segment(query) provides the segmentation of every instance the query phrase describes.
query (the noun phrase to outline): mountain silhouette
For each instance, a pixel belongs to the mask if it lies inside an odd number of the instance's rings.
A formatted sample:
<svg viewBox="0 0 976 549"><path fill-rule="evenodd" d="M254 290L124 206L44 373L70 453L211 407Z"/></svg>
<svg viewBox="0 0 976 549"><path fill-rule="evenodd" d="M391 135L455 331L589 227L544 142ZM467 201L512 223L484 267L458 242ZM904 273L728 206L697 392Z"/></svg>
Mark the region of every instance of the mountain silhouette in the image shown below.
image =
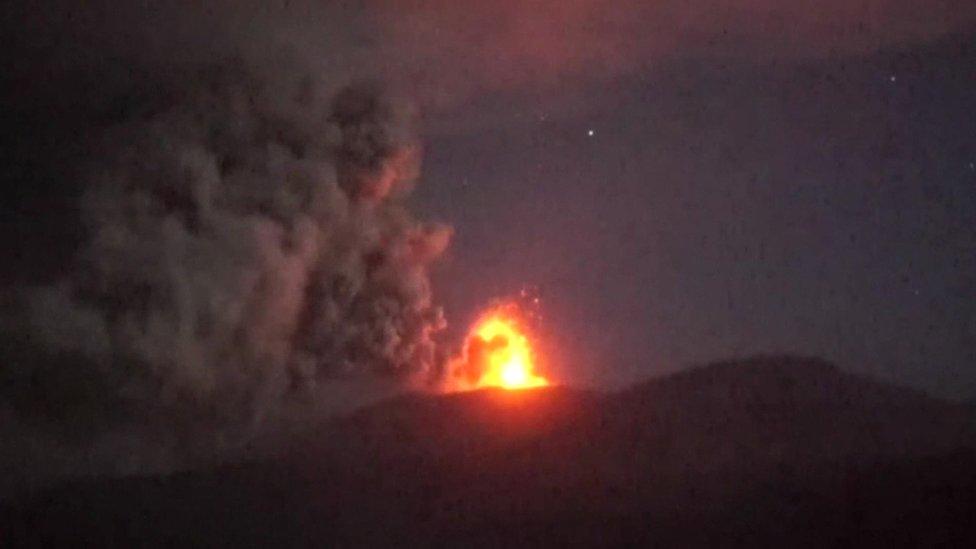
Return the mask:
<svg viewBox="0 0 976 549"><path fill-rule="evenodd" d="M303 436L279 460L162 477L93 480L70 484L8 504L3 513L3 529L12 545L87 543L118 545L220 544L267 545L629 545L633 544L738 545L789 543L796 545L969 545L976 537L970 518L976 515L976 416L970 406L943 401L912 390L852 375L818 359L772 356L711 364L609 393L554 387L521 391L490 390L444 395L407 394L361 410Z"/></svg>

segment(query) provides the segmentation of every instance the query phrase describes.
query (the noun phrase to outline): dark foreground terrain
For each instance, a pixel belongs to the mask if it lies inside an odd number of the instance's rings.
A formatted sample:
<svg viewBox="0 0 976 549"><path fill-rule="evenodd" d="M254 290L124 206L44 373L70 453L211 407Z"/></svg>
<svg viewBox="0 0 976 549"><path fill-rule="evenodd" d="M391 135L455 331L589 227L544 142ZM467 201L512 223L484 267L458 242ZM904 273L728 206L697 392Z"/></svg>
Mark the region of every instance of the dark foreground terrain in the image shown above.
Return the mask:
<svg viewBox="0 0 976 549"><path fill-rule="evenodd" d="M444 396L406 396L375 406L335 423L296 445L292 459L167 477L93 481L66 486L8 504L2 513L0 545L310 545L317 546L442 545L446 546L659 544L664 545L929 545L972 546L976 541L976 464L973 407L942 402L908 390L848 375L815 359L766 358L707 366L607 395L557 388L519 392L488 391Z"/></svg>

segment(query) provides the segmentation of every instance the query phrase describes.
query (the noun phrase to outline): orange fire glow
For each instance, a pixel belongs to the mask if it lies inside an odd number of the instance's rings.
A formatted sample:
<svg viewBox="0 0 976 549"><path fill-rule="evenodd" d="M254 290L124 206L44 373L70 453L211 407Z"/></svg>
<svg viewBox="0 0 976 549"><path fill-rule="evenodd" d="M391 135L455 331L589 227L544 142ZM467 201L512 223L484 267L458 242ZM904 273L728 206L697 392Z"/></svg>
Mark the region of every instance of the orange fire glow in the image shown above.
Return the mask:
<svg viewBox="0 0 976 549"><path fill-rule="evenodd" d="M549 385L549 381L535 372L536 360L529 338L524 330L520 329L518 316L510 308L498 307L482 317L475 325L469 334L465 346L463 356L452 362L452 379L449 384L452 390L470 390L489 387L499 387L511 390L545 386Z"/></svg>

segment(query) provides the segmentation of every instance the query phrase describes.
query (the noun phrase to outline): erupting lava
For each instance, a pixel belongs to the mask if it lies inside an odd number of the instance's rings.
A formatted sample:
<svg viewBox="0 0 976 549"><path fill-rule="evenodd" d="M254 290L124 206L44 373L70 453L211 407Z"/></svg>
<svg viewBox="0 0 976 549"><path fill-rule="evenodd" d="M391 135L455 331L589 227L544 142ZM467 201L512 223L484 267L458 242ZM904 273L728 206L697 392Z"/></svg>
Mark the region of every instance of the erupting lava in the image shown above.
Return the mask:
<svg viewBox="0 0 976 549"><path fill-rule="evenodd" d="M462 356L452 362L450 386L451 390L470 390L488 387L500 387L506 389L522 389L549 385L549 380L535 373L535 358L529 338L520 328L517 313L510 307L501 306L492 310L479 320L468 335Z"/></svg>

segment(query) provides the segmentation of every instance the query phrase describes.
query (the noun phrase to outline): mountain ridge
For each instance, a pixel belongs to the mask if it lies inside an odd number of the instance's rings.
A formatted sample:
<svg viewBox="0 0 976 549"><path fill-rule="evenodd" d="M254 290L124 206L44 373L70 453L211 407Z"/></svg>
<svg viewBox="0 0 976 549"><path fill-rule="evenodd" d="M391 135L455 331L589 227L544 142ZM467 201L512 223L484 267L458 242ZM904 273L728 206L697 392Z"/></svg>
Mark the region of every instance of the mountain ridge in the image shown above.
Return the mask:
<svg viewBox="0 0 976 549"><path fill-rule="evenodd" d="M898 542L898 536L913 534L918 542L974 540L965 513L976 509L976 462L972 409L911 390L849 374L821 360L790 357L762 357L714 364L649 381L612 394L561 387L515 391L491 390L445 395L403 395L357 411L303 438L282 460L165 477L95 481L58 488L2 512L18 543L70 541L72 535L116 544L139 540L153 544L215 542L303 545L434 545L683 543L688 544L793 542L800 544Z"/></svg>

